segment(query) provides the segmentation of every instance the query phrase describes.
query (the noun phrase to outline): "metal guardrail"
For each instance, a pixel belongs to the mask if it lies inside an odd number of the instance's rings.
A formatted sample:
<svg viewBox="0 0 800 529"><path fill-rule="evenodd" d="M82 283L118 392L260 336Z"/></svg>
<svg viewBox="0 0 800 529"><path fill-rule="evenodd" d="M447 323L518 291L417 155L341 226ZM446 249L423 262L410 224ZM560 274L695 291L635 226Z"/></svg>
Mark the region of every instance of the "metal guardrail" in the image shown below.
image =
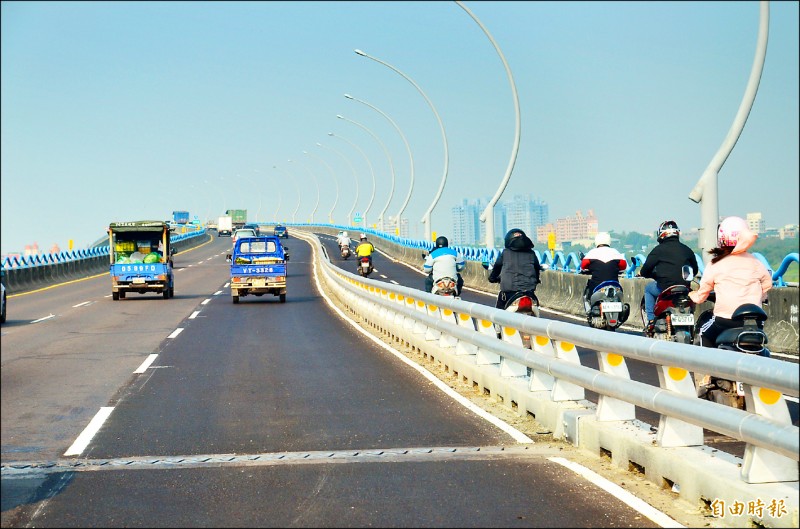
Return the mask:
<svg viewBox="0 0 800 529"><path fill-rule="evenodd" d="M332 265L316 235L296 230L295 235L310 242L323 258L317 258L322 280L347 308L364 319L369 325L447 362L460 362L459 371L467 371L484 385L506 384L505 392L521 408L538 406L529 402L537 400L562 407L547 426L565 439L576 440L577 418L589 416L598 424L635 425L635 406L658 412L660 419L653 445L662 455L677 448L703 447L703 428L746 442L745 459L736 465L740 484L789 483L797 491L800 432L792 423L784 395L800 395L800 373L793 364L771 358L707 348L700 355L696 346L600 330L574 324L516 314L485 305L432 295L415 289L364 278ZM697 398L692 374L696 371L744 382L749 412ZM625 359L634 359L655 365L659 374L659 387L630 379ZM599 370L581 365L575 345L598 350ZM596 406L584 399L585 389L600 395ZM531 350L521 345L520 332L531 335ZM501 339L495 333L501 328ZM796 512L796 491L793 506Z"/></svg>

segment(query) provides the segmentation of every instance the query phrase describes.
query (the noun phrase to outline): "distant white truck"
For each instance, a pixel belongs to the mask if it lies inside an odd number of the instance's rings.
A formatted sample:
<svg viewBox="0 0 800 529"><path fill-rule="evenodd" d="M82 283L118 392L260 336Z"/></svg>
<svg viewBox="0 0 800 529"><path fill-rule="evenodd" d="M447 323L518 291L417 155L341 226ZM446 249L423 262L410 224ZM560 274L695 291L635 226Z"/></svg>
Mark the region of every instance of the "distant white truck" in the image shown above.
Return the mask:
<svg viewBox="0 0 800 529"><path fill-rule="evenodd" d="M225 235L231 237L233 232L233 227L232 216L220 216L218 220L217 227L217 233L218 237Z"/></svg>

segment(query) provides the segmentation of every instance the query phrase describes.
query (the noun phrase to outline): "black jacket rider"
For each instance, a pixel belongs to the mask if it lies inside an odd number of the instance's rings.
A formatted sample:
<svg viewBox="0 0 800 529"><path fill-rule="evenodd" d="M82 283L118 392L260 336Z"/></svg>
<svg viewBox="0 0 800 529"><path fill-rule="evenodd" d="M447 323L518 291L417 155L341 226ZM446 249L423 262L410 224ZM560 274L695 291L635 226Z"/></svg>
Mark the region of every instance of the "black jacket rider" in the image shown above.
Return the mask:
<svg viewBox="0 0 800 529"><path fill-rule="evenodd" d="M533 249L534 245L521 229L512 229L505 236L505 248L498 257L488 278L489 283L500 283L500 290L495 308L504 309L507 300L516 293L522 291L534 291L540 280L541 265Z"/></svg>
<svg viewBox="0 0 800 529"><path fill-rule="evenodd" d="M678 237L674 236L662 240L649 254L640 270L640 276L654 279L662 291L670 286L679 285L690 287L690 282L683 280L682 267L687 264L691 266L694 276L698 273L698 264L694 252L686 245L680 242Z"/></svg>

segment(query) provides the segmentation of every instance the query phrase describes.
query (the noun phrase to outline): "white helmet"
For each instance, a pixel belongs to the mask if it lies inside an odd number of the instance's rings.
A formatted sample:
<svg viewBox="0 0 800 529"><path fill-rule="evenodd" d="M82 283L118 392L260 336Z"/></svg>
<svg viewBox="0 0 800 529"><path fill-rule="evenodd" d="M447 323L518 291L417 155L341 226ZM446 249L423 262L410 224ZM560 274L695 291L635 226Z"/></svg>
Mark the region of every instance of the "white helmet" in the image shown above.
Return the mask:
<svg viewBox="0 0 800 529"><path fill-rule="evenodd" d="M341 236L344 237L348 237L348 233L349 232L345 231L343 232L342 232Z"/></svg>
<svg viewBox="0 0 800 529"><path fill-rule="evenodd" d="M367 239L367 235L365 233L361 233L359 237L361 241L362 240L366 240Z"/></svg>
<svg viewBox="0 0 800 529"><path fill-rule="evenodd" d="M611 238L609 232L599 232L595 237L595 246L598 247L602 245L610 246L611 242Z"/></svg>

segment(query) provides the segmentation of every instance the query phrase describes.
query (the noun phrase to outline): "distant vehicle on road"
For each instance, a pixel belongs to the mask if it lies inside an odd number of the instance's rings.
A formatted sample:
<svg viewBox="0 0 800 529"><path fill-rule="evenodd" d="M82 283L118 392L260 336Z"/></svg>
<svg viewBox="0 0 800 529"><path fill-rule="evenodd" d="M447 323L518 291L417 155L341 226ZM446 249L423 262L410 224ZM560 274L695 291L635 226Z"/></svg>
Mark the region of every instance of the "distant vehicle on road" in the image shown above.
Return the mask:
<svg viewBox="0 0 800 529"><path fill-rule="evenodd" d="M108 229L109 238L110 274L112 282L112 299L116 301L125 298L127 293L134 292L141 294L148 292L162 293L164 300L174 296L174 280L172 256L177 252L171 246L171 231L168 223L160 221L130 221L128 222L111 222Z"/></svg>
<svg viewBox="0 0 800 529"><path fill-rule="evenodd" d="M218 237L226 235L230 237L233 235L233 228L232 217L226 215L219 217L217 227L217 233Z"/></svg>
<svg viewBox="0 0 800 529"><path fill-rule="evenodd" d="M277 225L274 227L273 234L274 236L284 238L289 238L288 231L286 227L282 225Z"/></svg>
<svg viewBox="0 0 800 529"><path fill-rule="evenodd" d="M258 237L260 234L260 225L256 223L248 223L241 227L244 229L253 229Z"/></svg>
<svg viewBox="0 0 800 529"><path fill-rule="evenodd" d="M230 286L233 304L239 303L240 296L254 295L261 296L268 293L278 297L281 303L286 302L287 282L286 255L278 237L270 236L261 237L240 237L234 245L230 270L231 276Z"/></svg>

